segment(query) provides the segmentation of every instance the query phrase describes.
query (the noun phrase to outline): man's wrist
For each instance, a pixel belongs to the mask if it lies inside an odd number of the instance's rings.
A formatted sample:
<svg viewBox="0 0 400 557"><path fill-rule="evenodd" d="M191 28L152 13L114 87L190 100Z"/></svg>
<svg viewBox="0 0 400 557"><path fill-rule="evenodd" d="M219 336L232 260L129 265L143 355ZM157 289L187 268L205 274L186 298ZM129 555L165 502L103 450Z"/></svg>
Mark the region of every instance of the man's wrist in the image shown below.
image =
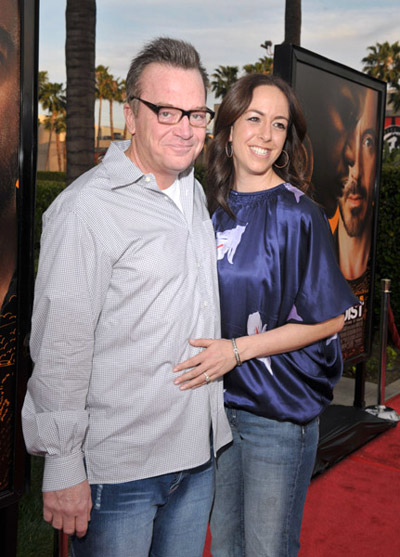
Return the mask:
<svg viewBox="0 0 400 557"><path fill-rule="evenodd" d="M82 451L78 451L69 455L61 456L46 456L43 477L42 491L56 491L67 488L80 483L85 480L87 477Z"/></svg>

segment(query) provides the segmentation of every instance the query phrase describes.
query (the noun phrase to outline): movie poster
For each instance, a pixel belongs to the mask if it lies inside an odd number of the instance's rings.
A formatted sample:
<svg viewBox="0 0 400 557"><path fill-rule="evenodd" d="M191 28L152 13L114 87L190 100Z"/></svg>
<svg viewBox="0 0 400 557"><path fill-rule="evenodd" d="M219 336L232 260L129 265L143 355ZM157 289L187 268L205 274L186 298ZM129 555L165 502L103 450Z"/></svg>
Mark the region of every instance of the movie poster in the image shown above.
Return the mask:
<svg viewBox="0 0 400 557"><path fill-rule="evenodd" d="M20 27L19 1L15 0L0 0L0 175L0 348L0 492L9 487L10 462L13 454L13 437L15 401L16 347L17 313L17 261L18 247L16 191L18 187L19 170L18 165L20 114Z"/></svg>
<svg viewBox="0 0 400 557"><path fill-rule="evenodd" d="M379 148L378 92L359 84L306 64L299 64L296 73L296 91L306 114L309 142L311 180L314 200L323 207L331 225L336 253L340 268L355 294L363 304L348 310L345 317L345 326L341 334L343 357L347 360L367 351L365 344L371 282L371 275L374 209L377 187L377 163Z"/></svg>
<svg viewBox="0 0 400 557"><path fill-rule="evenodd" d="M378 196L381 160L385 90L384 83L298 47L290 45L279 45L275 50L274 71L289 81L295 90L306 117L307 133L308 176L312 185L312 195L315 201L323 207L331 226L334 247L340 268L361 305L349 309L345 316L345 327L340 334L344 360L356 362L367 358L371 348L371 326Z"/></svg>

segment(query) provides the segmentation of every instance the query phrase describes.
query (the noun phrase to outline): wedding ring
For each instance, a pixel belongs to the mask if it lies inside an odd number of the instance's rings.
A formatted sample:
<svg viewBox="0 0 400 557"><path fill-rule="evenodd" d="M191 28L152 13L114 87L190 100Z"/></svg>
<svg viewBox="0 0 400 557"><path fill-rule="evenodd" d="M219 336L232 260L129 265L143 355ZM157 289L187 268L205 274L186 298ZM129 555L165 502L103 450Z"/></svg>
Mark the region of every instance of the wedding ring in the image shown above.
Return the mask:
<svg viewBox="0 0 400 557"><path fill-rule="evenodd" d="M203 373L205 377L206 383L208 384L211 380L207 373L205 372L203 372Z"/></svg>

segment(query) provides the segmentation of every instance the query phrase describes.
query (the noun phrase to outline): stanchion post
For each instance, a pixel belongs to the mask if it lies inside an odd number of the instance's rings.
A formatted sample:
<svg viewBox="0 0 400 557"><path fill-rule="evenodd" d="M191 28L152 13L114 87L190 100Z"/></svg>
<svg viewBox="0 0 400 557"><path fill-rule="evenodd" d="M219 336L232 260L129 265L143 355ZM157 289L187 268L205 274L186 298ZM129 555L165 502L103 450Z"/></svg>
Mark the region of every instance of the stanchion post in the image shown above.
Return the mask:
<svg viewBox="0 0 400 557"><path fill-rule="evenodd" d="M63 531L59 531L59 557L68 557L68 537Z"/></svg>
<svg viewBox="0 0 400 557"><path fill-rule="evenodd" d="M387 350L388 315L388 310L390 295L391 279L381 279L381 304L380 327L380 355L378 375L378 394L377 405L384 405L385 403L386 368Z"/></svg>
<svg viewBox="0 0 400 557"><path fill-rule="evenodd" d="M54 529L53 548L53 557L68 557L68 537L62 530L58 530Z"/></svg>
<svg viewBox="0 0 400 557"><path fill-rule="evenodd" d="M386 372L386 357L387 343L388 321L388 312L390 292L390 287L391 283L390 279L382 279L381 283L382 287L381 316L380 314L380 360L378 370L378 385L377 406L370 406L365 409L367 412L379 418L395 422L400 421L400 417L394 409L385 406L385 394Z"/></svg>

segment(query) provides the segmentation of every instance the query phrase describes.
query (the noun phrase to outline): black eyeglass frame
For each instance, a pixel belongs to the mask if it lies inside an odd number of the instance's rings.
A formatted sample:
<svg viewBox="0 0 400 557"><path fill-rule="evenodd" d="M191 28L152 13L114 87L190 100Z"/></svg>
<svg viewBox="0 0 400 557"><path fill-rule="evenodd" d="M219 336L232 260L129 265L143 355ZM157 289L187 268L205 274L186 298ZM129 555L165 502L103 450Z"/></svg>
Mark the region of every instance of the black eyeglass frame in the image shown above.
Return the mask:
<svg viewBox="0 0 400 557"><path fill-rule="evenodd" d="M139 97L133 95L128 98L129 102L133 100L138 100L144 104L158 116L160 110L165 109L172 109L181 111L181 116L177 122L171 124L164 122L158 122L164 125L174 125L180 122L184 116L187 116L190 124L195 127L199 127L203 128L207 126L212 120L215 116L215 112L207 107L204 109L185 110L177 107L172 106L156 105ZM197 112L205 112L210 115L210 119L205 126L197 126L191 123L190 117L192 113L196 113Z"/></svg>

